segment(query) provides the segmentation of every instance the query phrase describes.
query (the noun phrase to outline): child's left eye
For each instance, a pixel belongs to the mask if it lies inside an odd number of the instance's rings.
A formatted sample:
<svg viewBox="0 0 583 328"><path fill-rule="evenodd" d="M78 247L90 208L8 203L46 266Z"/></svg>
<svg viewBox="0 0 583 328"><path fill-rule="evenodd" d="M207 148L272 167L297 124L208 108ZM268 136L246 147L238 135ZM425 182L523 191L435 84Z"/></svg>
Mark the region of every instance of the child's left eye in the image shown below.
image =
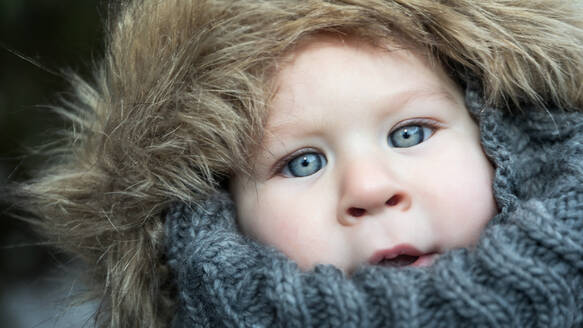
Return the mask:
<svg viewBox="0 0 583 328"><path fill-rule="evenodd" d="M420 124L411 124L399 128L389 134L388 138L389 146L397 148L406 148L414 146L423 142L433 135L435 128L433 127Z"/></svg>

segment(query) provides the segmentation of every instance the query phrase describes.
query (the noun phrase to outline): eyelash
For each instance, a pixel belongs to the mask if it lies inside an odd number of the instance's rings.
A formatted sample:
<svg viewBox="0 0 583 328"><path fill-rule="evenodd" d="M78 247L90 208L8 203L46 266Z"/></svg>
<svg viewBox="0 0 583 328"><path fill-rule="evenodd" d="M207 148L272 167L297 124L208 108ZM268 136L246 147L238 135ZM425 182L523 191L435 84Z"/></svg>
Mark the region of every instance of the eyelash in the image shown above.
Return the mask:
<svg viewBox="0 0 583 328"><path fill-rule="evenodd" d="M432 138L436 131L443 127L443 124L435 120L427 118L416 118L402 121L398 123L388 132L387 137L391 135L394 132L403 127L413 125L417 125L430 128L433 132L431 135ZM289 162L298 157L306 154L315 153L320 153L322 152L314 148L303 148L289 154L278 161L274 166L272 171L272 175L282 174L283 170L287 166Z"/></svg>
<svg viewBox="0 0 583 328"><path fill-rule="evenodd" d="M443 128L443 124L435 120L427 118L414 118L416 119L411 119L402 121L396 124L388 133L388 135L390 135L394 132L403 127L411 125L418 125L430 128L432 129L434 133L441 128Z"/></svg>

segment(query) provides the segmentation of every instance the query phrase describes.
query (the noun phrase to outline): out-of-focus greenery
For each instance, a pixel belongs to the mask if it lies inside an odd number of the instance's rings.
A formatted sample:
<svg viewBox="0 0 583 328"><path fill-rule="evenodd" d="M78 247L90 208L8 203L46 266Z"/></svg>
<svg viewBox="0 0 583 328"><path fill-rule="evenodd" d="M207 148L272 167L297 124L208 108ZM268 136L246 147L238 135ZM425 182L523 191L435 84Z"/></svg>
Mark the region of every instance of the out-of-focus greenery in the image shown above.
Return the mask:
<svg viewBox="0 0 583 328"><path fill-rule="evenodd" d="M10 173L16 178L27 175L27 170L36 164L28 161L23 162L15 157L22 154L23 147L37 146L46 140L46 129L55 127L55 116L44 105L53 105L57 103L57 93L67 91L68 86L61 74L63 67L86 73L90 67L92 61L98 59L100 53L102 29L100 22L100 10L104 10L104 4L93 0L0 0L0 157L0 181L4 180ZM19 164L25 166L20 170L14 171L14 167Z"/></svg>
<svg viewBox="0 0 583 328"><path fill-rule="evenodd" d="M90 79L89 72L93 63L100 58L102 51L103 20L107 13L108 0L0 0L0 186L9 181L18 181L29 178L31 171L44 159L39 156L27 156L29 149L49 142L53 131L66 125L46 106L59 104L58 97L69 90L68 82L63 78L63 69L71 69ZM3 285L22 279L34 278L52 266L55 262L44 247L18 245L39 243L27 224L6 215L7 204L3 203L0 212L0 292Z"/></svg>

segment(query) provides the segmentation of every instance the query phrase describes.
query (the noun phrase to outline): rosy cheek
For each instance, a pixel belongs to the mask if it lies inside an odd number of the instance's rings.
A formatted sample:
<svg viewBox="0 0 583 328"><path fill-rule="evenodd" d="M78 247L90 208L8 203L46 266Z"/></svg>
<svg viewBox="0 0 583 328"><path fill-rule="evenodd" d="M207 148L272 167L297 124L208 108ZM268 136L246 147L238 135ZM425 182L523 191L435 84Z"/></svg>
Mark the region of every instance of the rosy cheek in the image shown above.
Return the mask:
<svg viewBox="0 0 583 328"><path fill-rule="evenodd" d="M493 171L490 164L475 144L469 144L462 147L449 147L447 151L443 152L426 166L417 171L425 173L417 179L426 211L434 217L431 224L433 229L438 235L439 239L450 246L462 247L471 245L476 241L486 224L495 215L495 206L493 201L491 184Z"/></svg>
<svg viewBox="0 0 583 328"><path fill-rule="evenodd" d="M275 199L268 197L263 199L250 211L246 214L251 220L246 222L244 232L256 239L262 242L275 246L280 249L285 248L290 248L299 232L294 219L294 214L291 208L285 204L281 204L281 200Z"/></svg>

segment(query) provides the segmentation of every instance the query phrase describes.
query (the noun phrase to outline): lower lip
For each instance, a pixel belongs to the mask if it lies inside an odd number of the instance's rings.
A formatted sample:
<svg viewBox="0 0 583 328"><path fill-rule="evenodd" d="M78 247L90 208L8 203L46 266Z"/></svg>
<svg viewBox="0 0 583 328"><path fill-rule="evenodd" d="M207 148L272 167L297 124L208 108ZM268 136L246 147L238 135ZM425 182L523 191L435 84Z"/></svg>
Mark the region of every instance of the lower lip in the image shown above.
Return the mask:
<svg viewBox="0 0 583 328"><path fill-rule="evenodd" d="M431 254L427 254L419 256L417 260L410 265L410 266L417 267L427 267L432 265L437 258L439 254L437 253L433 253Z"/></svg>

